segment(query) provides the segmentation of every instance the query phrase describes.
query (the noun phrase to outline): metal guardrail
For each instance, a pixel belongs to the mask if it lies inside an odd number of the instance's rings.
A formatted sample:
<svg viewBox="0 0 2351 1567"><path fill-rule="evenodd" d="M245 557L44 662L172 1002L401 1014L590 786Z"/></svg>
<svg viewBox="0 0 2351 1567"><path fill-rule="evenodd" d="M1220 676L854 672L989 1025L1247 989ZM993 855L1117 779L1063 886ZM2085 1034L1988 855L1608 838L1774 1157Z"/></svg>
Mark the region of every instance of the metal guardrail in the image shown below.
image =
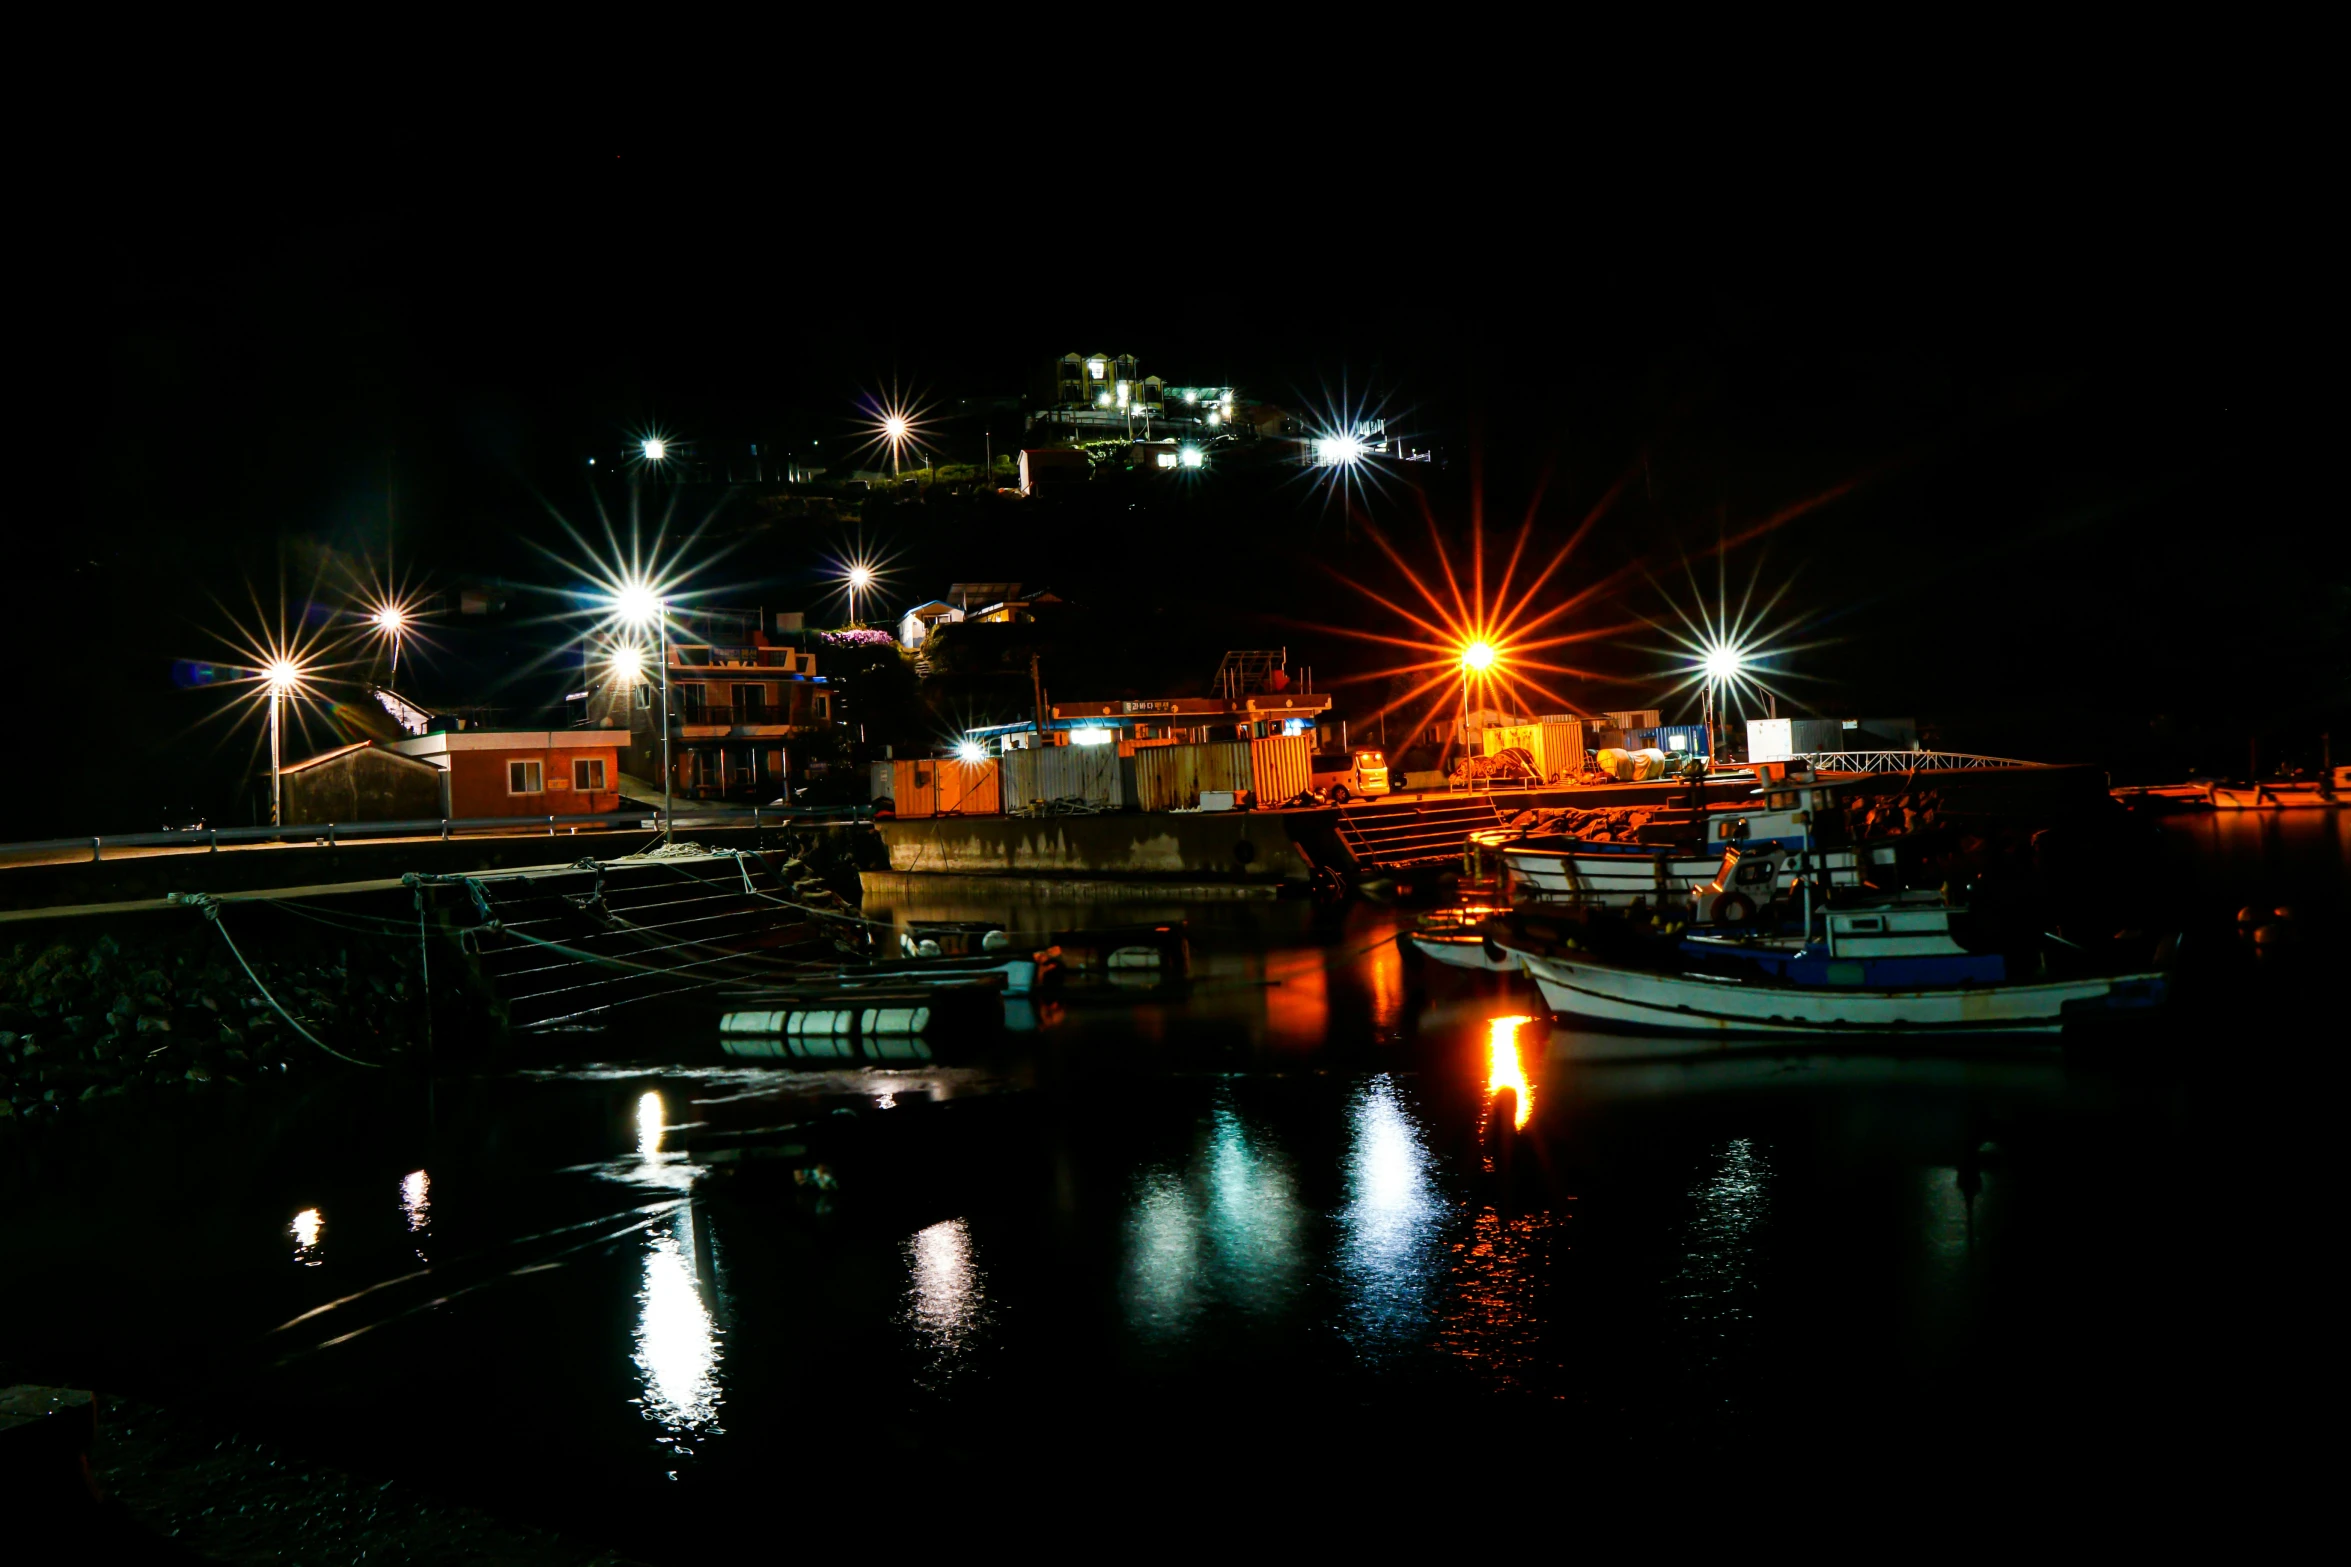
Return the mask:
<svg viewBox="0 0 2351 1567"><path fill-rule="evenodd" d="M1787 759L1807 761L1815 770L1864 773L2025 768L2046 767L2045 763L1967 753L1918 750L1914 751L1865 751L1800 753Z"/></svg>
<svg viewBox="0 0 2351 1567"><path fill-rule="evenodd" d="M384 822L314 824L96 835L0 844L0 867L16 856L88 849L90 863L102 863L107 849L164 847L217 852L223 843L280 843L290 846L332 846L369 839L431 837L446 841L457 835L511 836L521 832L551 836L583 829L660 830L662 817L659 809L625 813L425 819ZM868 813L864 807L781 810L756 807L747 812L678 812L671 817L670 830L719 827L761 829L811 821L855 819Z"/></svg>

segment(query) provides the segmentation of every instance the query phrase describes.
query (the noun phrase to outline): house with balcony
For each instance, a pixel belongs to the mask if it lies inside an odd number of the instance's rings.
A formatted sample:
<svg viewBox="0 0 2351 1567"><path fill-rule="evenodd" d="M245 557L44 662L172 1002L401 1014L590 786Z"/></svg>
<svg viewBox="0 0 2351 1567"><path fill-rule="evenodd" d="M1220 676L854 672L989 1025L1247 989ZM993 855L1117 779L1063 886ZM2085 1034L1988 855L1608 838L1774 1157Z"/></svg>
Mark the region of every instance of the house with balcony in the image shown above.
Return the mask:
<svg viewBox="0 0 2351 1567"><path fill-rule="evenodd" d="M784 792L789 773L788 741L826 731L833 722L832 693L812 650L784 643L766 633L760 612L698 609L673 611L667 647L668 719L672 791L678 798L746 802L770 801ZM658 638L651 647L602 632L583 646L584 728L629 732L624 771L653 791L660 789L662 760L660 713L662 674Z"/></svg>
<svg viewBox="0 0 2351 1567"><path fill-rule="evenodd" d="M1233 421L1235 409L1233 388L1220 386L1169 387L1161 376L1143 374L1133 354L1068 353L1050 363L1043 378L1032 421L1078 428L1147 425L1155 421L1212 427Z"/></svg>

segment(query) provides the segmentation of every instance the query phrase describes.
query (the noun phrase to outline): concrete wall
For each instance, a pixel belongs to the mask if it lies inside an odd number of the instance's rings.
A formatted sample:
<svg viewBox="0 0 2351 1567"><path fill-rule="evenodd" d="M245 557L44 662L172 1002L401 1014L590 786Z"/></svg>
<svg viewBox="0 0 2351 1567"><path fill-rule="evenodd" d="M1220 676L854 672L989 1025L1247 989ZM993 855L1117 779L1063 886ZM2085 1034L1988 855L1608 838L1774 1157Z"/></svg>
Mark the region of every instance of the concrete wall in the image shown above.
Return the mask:
<svg viewBox="0 0 2351 1567"><path fill-rule="evenodd" d="M425 762L371 746L346 752L282 775L284 821L290 824L389 822L438 818L443 814L440 770Z"/></svg>
<svg viewBox="0 0 2351 1567"><path fill-rule="evenodd" d="M1126 813L1050 818L944 818L879 822L875 825L888 850L890 871L905 873L998 874L1091 877L1149 877L1303 883L1312 867L1294 839L1290 817L1328 813Z"/></svg>
<svg viewBox="0 0 2351 1567"><path fill-rule="evenodd" d="M618 734L611 746L452 750L450 788L452 814L459 818L611 813L620 809ZM515 761L540 762L542 790L534 794L513 794L508 792L508 763ZM603 791L579 790L572 785L574 760L602 759L606 787Z"/></svg>

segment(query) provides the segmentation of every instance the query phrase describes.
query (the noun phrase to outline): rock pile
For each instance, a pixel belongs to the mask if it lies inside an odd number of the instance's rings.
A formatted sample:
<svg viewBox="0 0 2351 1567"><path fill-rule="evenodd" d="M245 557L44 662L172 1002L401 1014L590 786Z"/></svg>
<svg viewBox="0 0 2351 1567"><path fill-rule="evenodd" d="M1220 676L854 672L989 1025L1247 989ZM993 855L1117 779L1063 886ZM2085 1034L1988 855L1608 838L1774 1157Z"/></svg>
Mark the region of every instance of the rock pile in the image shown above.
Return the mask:
<svg viewBox="0 0 2351 1567"><path fill-rule="evenodd" d="M256 990L209 927L150 922L96 933L62 928L51 940L20 941L0 959L0 1123L38 1123L99 1101L139 1094L203 1093L297 1072L350 1069L299 1037ZM263 932L258 917L239 941L265 987L314 1034L353 1056L380 1063L393 1059L423 1026L424 1011L414 943L353 940L332 931Z"/></svg>

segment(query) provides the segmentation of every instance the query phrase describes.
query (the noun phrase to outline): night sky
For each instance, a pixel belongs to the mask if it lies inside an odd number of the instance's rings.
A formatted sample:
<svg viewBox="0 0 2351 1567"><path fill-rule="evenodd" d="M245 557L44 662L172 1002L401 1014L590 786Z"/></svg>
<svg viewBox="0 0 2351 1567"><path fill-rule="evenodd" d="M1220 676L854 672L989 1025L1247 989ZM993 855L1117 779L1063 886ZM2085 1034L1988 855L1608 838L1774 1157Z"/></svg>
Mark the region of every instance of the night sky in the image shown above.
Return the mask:
<svg viewBox="0 0 2351 1567"><path fill-rule="evenodd" d="M5 784L18 817L68 831L144 831L167 802L232 815L253 732L197 726L220 698L173 684L173 660L223 658L224 609L275 602L279 561L316 543L381 559L431 587L483 580L563 588L557 516L594 520L585 466L651 425L695 441L847 444L861 395L899 384L937 403L1027 393L1042 362L1067 350L1129 352L1172 381L1222 382L1304 413L1344 387L1445 460L1414 475L1459 554L1481 494L1492 548L1504 549L1540 486L1531 550L1546 557L1614 484L1622 488L1557 581L1619 583L1571 625L1662 615L1699 580L1781 589L1803 699L1820 713L1918 716L1948 748L2104 764L2135 777L2243 769L2249 737L2271 758L2315 760L2320 730L2343 731L2351 586L2333 498L2312 491L2304 314L2244 195L2209 167L2045 171L2028 187L1948 168L1920 172L1897 203L1882 179L1754 180L1728 202L1671 191L1604 197L1548 171L1388 165L1349 195L1270 167L1194 181L1179 203L1111 177L930 178L913 187L764 168L734 176L628 147L518 154L467 169L395 147L223 194L186 154L160 154L78 227L60 292L73 430L55 525L19 529L7 618L73 744L23 746ZM1125 514L867 516L867 542L896 553L893 601L919 602L962 575L1041 581L1154 638L1165 663L1206 674L1225 645L1288 644L1325 682L1382 664L1380 650L1303 627L1403 628L1337 578L1411 591L1323 496L1301 485ZM697 578L726 601L821 610L821 564L842 538L773 529ZM1666 685L1652 632L1578 651L1611 679L1567 688L1587 709L1653 705ZM1436 559L1410 493L1398 487L1365 509L1414 563ZM1112 674L1054 674L1060 695Z"/></svg>

